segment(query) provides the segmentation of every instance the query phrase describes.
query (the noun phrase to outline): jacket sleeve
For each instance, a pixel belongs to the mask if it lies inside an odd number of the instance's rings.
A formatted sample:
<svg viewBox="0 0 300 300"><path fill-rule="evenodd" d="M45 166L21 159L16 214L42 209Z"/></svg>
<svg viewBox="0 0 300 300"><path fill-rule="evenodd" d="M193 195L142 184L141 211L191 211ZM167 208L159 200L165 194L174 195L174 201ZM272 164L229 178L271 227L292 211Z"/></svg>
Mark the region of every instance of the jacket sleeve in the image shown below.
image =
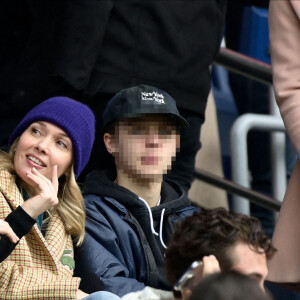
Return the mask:
<svg viewBox="0 0 300 300"><path fill-rule="evenodd" d="M40 269L31 267L19 266L14 262L7 259L0 264L0 298L4 300L31 299L39 300L40 299L76 299L76 292L78 289L80 279L74 277L58 276L44 269Z"/></svg>
<svg viewBox="0 0 300 300"><path fill-rule="evenodd" d="M118 237L112 225L98 210L91 202L86 202L86 232L84 241L81 247L75 248L75 260L76 262L75 275L82 278L80 288L87 293L91 293L100 290L106 290L121 296L131 292L141 290L146 286L141 282L135 279L133 268L128 265L128 261L136 259L134 257L126 257L126 250L124 245L121 245L122 241ZM115 218L120 218L117 214ZM130 244L126 246L130 249ZM130 250L127 254L130 256Z"/></svg>
<svg viewBox="0 0 300 300"><path fill-rule="evenodd" d="M16 210L10 213L5 219L5 220L10 226L15 233L20 239L30 231L32 227L35 223L35 220L28 215L22 208L20 205ZM14 249L16 247L17 243L12 243L6 235L0 235L0 262L1 262L6 259L9 255Z"/></svg>
<svg viewBox="0 0 300 300"><path fill-rule="evenodd" d="M273 80L276 98L285 126L298 155L300 154L300 71L300 56L299 52L300 46L300 1L293 1L287 0L285 1L271 0L269 8L269 21L270 43L272 66L273 76Z"/></svg>

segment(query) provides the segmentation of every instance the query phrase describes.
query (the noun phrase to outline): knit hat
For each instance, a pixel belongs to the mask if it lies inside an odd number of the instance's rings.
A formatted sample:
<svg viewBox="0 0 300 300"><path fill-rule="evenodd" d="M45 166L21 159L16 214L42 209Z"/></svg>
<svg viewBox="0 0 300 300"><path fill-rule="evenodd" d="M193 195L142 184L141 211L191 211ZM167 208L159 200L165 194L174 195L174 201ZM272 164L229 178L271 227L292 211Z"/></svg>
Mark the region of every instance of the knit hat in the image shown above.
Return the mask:
<svg viewBox="0 0 300 300"><path fill-rule="evenodd" d="M125 89L124 89L117 93L108 103L103 114L102 125L102 129L105 130L108 125L113 122L125 118L139 118L149 114L164 114L175 120L181 127L188 127L188 123L179 113L177 109L175 100L170 95L164 91L155 87L146 85L139 85Z"/></svg>
<svg viewBox="0 0 300 300"><path fill-rule="evenodd" d="M25 116L14 130L10 137L8 142L9 146L34 122L39 121L47 121L56 125L65 131L69 136L72 142L74 159L74 171L77 179L86 165L90 157L91 152L95 136L95 118L93 113L89 107L82 103L66 97L54 97L49 99L48 99L31 109Z"/></svg>

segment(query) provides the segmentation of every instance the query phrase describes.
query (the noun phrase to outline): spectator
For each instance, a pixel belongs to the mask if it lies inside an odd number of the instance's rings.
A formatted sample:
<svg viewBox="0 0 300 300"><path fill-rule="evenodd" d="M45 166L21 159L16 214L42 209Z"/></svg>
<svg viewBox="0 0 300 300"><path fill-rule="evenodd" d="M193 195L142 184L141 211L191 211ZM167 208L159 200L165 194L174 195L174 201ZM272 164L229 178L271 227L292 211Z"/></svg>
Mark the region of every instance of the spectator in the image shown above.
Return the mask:
<svg viewBox="0 0 300 300"><path fill-rule="evenodd" d="M264 281L268 273L267 264L267 260L271 258L275 251L269 239L262 229L260 222L257 218L226 211L223 207L211 210L206 210L200 213L196 213L192 216L187 218L178 225L168 245L166 252L166 273L170 283L174 285L194 261L201 260L206 256L214 255L218 261L222 272L231 270L239 272L254 278L263 289Z"/></svg>
<svg viewBox="0 0 300 300"><path fill-rule="evenodd" d="M84 224L85 216L83 198L75 179L85 166L89 158L94 140L95 127L95 120L92 112L85 104L63 97L54 97L43 102L28 112L12 133L9 140L10 148L9 153L0 152L0 218L5 219L15 232L20 235L18 244L9 241L7 236L2 236L0 241L1 253L3 260L0 265L0 287L1 299L77 299L90 298L87 294L78 289L80 278L72 277L74 268L72 235L75 239L76 244L81 244L84 237ZM112 294L101 293L97 299L108 299L119 298ZM21 237L31 228L25 239Z"/></svg>
<svg viewBox="0 0 300 300"><path fill-rule="evenodd" d="M200 213L196 213L192 216L187 218L178 225L169 243L166 253L166 269L169 280L172 285L175 298L185 300L189 298L196 287L200 283L201 290L205 285L201 284L202 280L206 282L204 279L212 274L221 272L224 273L235 271L246 275L257 282L254 286L260 286L260 292L257 294L262 294L264 280L267 274L266 258L272 257L275 251L271 244L270 240L262 230L259 220L255 218L244 215L229 212L222 208L211 210L205 210ZM146 287L143 291L136 293L130 293L121 298L125 300L134 299L170 299L172 295L166 293L162 294L162 291ZM199 292L195 292L194 297L199 296ZM233 296L228 293L228 297ZM266 295L264 299L269 299ZM206 254L213 253L213 255Z"/></svg>
<svg viewBox="0 0 300 300"><path fill-rule="evenodd" d="M112 173L110 169L105 171L95 171L88 175L83 190L85 195L87 216L85 240L80 248L75 250L76 274L82 278L82 290L89 292L101 289L107 290L122 296L131 292L141 290L146 286L167 290L171 288L165 277L165 269L164 256L165 246L173 232L176 221L195 212L195 207L191 206L183 189L175 183L163 181L163 176L170 168L180 144L180 140L178 132L180 125L185 127L189 124L178 113L174 99L164 91L147 85L141 85L122 90L110 100L103 114L103 122L104 140L107 150L115 158L116 173Z"/></svg>

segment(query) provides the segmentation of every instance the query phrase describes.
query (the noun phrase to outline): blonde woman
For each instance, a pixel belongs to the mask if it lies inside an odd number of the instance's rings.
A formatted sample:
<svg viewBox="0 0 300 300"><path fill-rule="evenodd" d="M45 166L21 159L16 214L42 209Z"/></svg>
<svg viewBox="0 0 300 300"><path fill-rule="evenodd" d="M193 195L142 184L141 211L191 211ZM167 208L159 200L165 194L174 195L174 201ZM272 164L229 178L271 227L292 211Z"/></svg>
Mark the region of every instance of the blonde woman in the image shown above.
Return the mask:
<svg viewBox="0 0 300 300"><path fill-rule="evenodd" d="M65 97L54 97L43 102L29 111L13 132L9 140L10 149L9 153L1 152L0 157L0 219L7 223L18 237L20 241L10 241L8 235L1 235L0 250L4 260L0 263L0 299L114 299L115 295L102 292L90 296L79 289L80 278L72 277L75 266L73 256L73 242L78 245L82 243L84 236L85 213L82 195L75 180L87 163L90 156L95 134L95 121L93 113L86 105Z"/></svg>

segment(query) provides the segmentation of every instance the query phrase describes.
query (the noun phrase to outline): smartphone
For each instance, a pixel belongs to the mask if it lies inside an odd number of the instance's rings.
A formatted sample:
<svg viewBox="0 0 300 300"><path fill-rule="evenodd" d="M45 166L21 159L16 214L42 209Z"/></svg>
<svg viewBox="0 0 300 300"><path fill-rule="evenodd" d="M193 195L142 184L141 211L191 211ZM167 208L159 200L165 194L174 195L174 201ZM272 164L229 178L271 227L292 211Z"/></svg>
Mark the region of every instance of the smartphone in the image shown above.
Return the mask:
<svg viewBox="0 0 300 300"><path fill-rule="evenodd" d="M181 298L181 292L182 288L186 287L192 278L197 277L199 274L200 270L202 274L202 266L203 264L201 260L197 261L194 261L186 271L180 278L173 287L173 293L175 298ZM200 267L201 265L201 269Z"/></svg>

